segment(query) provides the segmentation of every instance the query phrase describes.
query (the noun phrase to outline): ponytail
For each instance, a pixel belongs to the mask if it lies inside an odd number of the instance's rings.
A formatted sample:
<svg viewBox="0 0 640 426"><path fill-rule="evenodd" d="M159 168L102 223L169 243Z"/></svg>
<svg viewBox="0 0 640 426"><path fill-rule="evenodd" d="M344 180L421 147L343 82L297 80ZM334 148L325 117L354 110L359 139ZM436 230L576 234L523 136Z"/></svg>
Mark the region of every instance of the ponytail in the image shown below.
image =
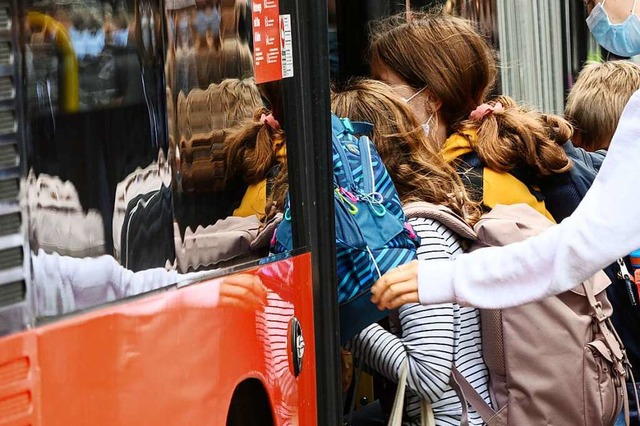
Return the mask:
<svg viewBox="0 0 640 426"><path fill-rule="evenodd" d="M470 119L462 122L460 132L474 132L478 135L473 147L481 161L490 169L500 172L509 172L520 166L526 165L533 168L540 177L567 172L571 169L572 164L561 146L572 137L573 129L569 123L561 117L552 115L544 115L534 110L517 105L514 100L506 96L500 96L495 100L480 106L471 114Z"/></svg>
<svg viewBox="0 0 640 426"><path fill-rule="evenodd" d="M227 182L237 176L242 176L246 183L255 184L264 179L276 160L276 151L275 146L284 139L284 134L275 120L265 108L256 111L252 120L230 132L225 141L225 152L227 168L226 177Z"/></svg>

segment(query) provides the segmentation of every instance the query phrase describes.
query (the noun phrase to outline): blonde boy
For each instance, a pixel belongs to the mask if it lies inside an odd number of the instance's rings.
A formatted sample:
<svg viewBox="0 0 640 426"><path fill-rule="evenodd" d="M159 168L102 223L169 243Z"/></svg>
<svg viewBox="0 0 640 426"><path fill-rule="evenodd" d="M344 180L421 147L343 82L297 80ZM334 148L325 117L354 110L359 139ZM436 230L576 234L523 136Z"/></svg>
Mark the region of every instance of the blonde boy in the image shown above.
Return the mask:
<svg viewBox="0 0 640 426"><path fill-rule="evenodd" d="M574 124L575 128L573 140L574 145L579 146L588 151L594 151L608 148L623 110L625 106L635 91L640 90L640 66L628 61L619 60L602 63L593 63L586 66L581 72L568 97L564 116Z"/></svg>

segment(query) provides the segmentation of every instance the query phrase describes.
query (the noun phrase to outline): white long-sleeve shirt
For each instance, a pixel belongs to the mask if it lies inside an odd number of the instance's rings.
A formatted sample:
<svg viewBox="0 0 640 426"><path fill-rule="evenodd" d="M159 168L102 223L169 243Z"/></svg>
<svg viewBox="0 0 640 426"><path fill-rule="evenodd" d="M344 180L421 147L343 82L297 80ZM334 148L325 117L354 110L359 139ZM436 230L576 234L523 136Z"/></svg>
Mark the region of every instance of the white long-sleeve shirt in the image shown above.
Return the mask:
<svg viewBox="0 0 640 426"><path fill-rule="evenodd" d="M423 305L450 302L482 308L504 308L523 304L567 291L621 257L640 247L640 195L637 190L640 180L640 90L631 98L623 113L606 158L592 186L574 213L560 224L539 235L509 246L484 249L461 255L454 261L420 262L418 275L420 300Z"/></svg>
<svg viewBox="0 0 640 426"><path fill-rule="evenodd" d="M403 362L407 359L409 367L405 407L405 426L420 426L421 400L425 399L432 403L436 426L456 426L460 424L462 409L460 398L448 383L454 364L484 399L489 402L488 380L489 375L482 358L482 347L480 327L480 315L478 310L449 303L432 306L423 306L419 304L409 304L399 307L399 324L391 323L391 333L378 324L374 324L363 331L350 342L349 347L357 358L363 360L365 365L397 383ZM454 258L461 253L460 238L442 224L432 219L416 218L408 220L422 241L416 257L427 262ZM469 409L469 424L478 426L484 423L476 410Z"/></svg>

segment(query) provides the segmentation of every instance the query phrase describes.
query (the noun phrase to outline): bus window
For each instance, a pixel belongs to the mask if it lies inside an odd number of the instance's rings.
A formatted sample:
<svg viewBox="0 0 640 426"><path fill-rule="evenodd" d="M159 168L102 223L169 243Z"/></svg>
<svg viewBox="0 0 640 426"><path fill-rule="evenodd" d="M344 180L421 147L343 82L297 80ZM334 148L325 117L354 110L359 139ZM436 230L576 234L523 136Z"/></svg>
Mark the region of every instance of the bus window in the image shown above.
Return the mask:
<svg viewBox="0 0 640 426"><path fill-rule="evenodd" d="M163 10L158 1L58 1L28 3L25 13L25 56L28 171L24 182L28 215L35 309L37 317L51 317L90 308L180 282L213 270L220 274L268 255L270 237L263 224L275 215L267 201L286 156L280 82L258 85L254 79L251 12L247 0L167 1Z"/></svg>
<svg viewBox="0 0 640 426"><path fill-rule="evenodd" d="M265 253L250 249L248 242L256 237L262 220L267 216L267 200L273 182L286 155L283 132L279 123L283 117L279 105L280 84L259 85L255 83L252 49L252 22L248 2L244 0L210 0L195 2L168 2L165 13L168 38L165 69L167 86L166 92L169 122L169 155L174 173L174 197L177 268L183 273L210 268L218 268L258 257ZM244 248L234 244L234 252L225 251L227 239L239 232L245 232Z"/></svg>
<svg viewBox="0 0 640 426"><path fill-rule="evenodd" d="M153 2L99 1L59 1L27 2L24 7L26 144L28 172L24 182L28 215L28 234L32 257L33 293L37 316L51 316L91 307L155 287L175 282L175 274L170 271L175 258L171 182L164 115L164 91L162 87L161 32L162 13ZM142 281L137 273L144 274L149 270ZM143 282L133 289L132 282Z"/></svg>

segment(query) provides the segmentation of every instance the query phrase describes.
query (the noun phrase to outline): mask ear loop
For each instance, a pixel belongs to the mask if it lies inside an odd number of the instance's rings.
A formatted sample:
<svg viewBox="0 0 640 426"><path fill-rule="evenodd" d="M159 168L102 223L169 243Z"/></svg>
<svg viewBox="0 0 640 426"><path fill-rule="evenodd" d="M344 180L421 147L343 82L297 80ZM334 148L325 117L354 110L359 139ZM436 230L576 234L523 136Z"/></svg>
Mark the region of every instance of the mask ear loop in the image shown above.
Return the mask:
<svg viewBox="0 0 640 426"><path fill-rule="evenodd" d="M408 98L404 99L407 104L423 92L428 88L426 86L421 89L413 94L413 95Z"/></svg>

